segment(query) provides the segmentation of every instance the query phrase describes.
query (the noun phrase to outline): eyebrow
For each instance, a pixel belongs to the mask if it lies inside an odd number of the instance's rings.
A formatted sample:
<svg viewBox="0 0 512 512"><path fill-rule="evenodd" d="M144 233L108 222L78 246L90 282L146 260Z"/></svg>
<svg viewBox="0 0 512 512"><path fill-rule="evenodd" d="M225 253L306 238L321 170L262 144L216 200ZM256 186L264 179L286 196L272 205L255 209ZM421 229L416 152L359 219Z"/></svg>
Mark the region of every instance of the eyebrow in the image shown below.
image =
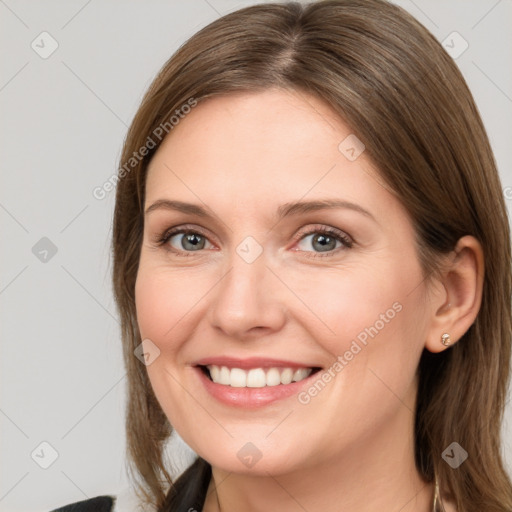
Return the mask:
<svg viewBox="0 0 512 512"><path fill-rule="evenodd" d="M370 212L359 205L348 201L336 199L323 199L321 200L301 201L286 203L278 207L277 212L277 218L280 220L289 216L298 215L321 210L342 209L349 209L357 212L377 222L375 218ZM165 199L159 199L147 208L145 212L146 215L153 211L158 209L173 210L202 217L214 217L216 216L210 208L190 203L180 201Z"/></svg>

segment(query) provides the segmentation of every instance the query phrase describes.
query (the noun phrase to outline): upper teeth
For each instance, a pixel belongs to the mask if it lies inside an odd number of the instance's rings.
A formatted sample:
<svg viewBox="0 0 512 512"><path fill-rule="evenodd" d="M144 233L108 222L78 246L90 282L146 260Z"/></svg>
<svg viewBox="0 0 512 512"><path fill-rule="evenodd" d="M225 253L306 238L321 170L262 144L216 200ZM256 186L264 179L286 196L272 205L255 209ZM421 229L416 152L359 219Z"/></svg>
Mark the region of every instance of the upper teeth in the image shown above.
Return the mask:
<svg viewBox="0 0 512 512"><path fill-rule="evenodd" d="M308 377L312 371L312 368L301 368L294 370L291 368L278 368L274 367L266 369L266 371L262 368L255 368L247 371L239 368L229 368L225 366L208 365L207 368L214 383L232 386L233 387L248 387L259 388L267 386L276 386L282 384L289 384L293 382L302 380Z"/></svg>

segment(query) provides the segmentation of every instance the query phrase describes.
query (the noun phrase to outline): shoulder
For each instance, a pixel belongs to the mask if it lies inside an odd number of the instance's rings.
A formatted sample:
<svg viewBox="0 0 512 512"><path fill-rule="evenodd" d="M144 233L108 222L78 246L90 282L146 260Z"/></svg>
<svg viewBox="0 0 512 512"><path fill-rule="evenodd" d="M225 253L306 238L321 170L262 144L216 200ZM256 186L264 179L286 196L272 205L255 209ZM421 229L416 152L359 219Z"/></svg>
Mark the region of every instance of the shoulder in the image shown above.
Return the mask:
<svg viewBox="0 0 512 512"><path fill-rule="evenodd" d="M53 510L50 512L157 512L155 508L141 500L133 488L127 487L116 493L105 495L99 495L95 497L80 501L74 502Z"/></svg>
<svg viewBox="0 0 512 512"><path fill-rule="evenodd" d="M104 495L72 503L51 511L52 512L114 512L114 504L116 499L114 496Z"/></svg>

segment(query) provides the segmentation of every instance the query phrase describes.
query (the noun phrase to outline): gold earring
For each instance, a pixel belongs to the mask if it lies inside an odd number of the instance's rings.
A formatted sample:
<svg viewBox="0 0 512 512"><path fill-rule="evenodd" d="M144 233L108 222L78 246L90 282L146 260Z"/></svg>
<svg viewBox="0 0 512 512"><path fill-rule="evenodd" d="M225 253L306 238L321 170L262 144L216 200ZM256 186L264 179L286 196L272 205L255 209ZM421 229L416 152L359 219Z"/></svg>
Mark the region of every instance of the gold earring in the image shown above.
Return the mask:
<svg viewBox="0 0 512 512"><path fill-rule="evenodd" d="M441 340L442 344L446 346L450 345L451 341L450 340L450 335L447 333L446 333L441 336Z"/></svg>

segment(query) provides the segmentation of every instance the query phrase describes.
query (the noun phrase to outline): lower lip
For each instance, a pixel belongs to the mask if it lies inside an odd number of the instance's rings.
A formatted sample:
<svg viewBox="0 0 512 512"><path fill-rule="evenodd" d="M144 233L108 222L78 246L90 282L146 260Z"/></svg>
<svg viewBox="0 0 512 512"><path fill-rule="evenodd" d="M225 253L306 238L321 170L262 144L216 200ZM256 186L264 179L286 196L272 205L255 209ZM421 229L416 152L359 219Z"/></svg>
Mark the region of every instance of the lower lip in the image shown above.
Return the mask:
<svg viewBox="0 0 512 512"><path fill-rule="evenodd" d="M319 372L315 372L305 379L285 385L281 384L276 386L267 386L259 388L241 387L239 388L215 383L207 377L200 367L194 367L200 379L208 392L219 401L225 404L240 407L251 408L263 406L281 399L285 399L298 393L301 389L310 384L310 380L314 378Z"/></svg>

